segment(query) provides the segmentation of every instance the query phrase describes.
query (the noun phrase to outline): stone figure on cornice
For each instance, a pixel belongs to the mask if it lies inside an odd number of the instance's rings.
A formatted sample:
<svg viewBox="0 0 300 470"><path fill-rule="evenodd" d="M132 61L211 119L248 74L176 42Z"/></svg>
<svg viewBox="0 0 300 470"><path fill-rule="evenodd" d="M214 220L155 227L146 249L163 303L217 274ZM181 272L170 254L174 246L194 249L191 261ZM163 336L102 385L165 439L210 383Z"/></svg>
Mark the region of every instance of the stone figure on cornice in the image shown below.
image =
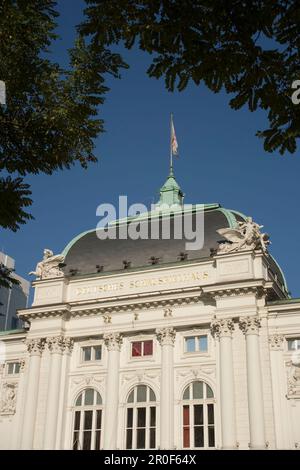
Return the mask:
<svg viewBox="0 0 300 470"><path fill-rule="evenodd" d="M267 247L270 243L269 239L269 235L260 231L263 226L258 224L253 221L251 217L247 217L245 221L239 222L236 228L223 228L216 231L227 240L225 242L221 242L217 250L217 253L229 253L239 251L254 249L262 249L266 254L267 250Z"/></svg>
<svg viewBox="0 0 300 470"><path fill-rule="evenodd" d="M35 270L29 273L31 275L35 275L39 279L43 279L59 277L63 276L64 274L61 268L64 262L64 256L60 254L58 255L54 255L52 250L44 249L44 255L43 260L38 263Z"/></svg>

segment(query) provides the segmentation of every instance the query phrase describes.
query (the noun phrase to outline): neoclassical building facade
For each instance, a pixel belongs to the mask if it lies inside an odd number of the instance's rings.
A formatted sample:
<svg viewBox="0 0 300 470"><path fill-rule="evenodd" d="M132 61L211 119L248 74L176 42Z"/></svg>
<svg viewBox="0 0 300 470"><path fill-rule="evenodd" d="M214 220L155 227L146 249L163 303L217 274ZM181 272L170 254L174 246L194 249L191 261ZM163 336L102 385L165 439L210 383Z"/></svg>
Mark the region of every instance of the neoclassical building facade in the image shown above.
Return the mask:
<svg viewBox="0 0 300 470"><path fill-rule="evenodd" d="M27 328L0 333L0 447L6 449L294 449L300 446L300 300L290 298L282 272L267 248L268 238L252 220L235 211L222 208L219 204L196 205L183 212L182 192L171 173L162 189L159 202L155 210L140 217L117 221L109 225L106 239L98 237L95 230L88 231L73 239L58 258L49 249L35 271L37 278L33 283L34 297L32 307L18 311ZM131 224L142 224L149 228L150 215L160 224L167 215L161 209L163 203L173 204L174 213L171 218L171 239L156 238L134 239L120 237L120 231ZM204 244L199 250L186 250L186 239L173 237L176 216L192 221L196 213L202 213L204 228ZM107 236L113 229L117 234L116 238Z"/></svg>

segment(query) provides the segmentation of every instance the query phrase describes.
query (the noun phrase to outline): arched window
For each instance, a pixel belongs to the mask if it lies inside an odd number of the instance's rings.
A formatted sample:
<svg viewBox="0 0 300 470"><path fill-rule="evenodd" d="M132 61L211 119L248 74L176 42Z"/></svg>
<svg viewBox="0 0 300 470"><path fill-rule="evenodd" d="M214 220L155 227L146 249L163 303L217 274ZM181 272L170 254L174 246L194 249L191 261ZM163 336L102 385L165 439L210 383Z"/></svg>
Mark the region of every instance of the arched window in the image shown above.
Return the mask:
<svg viewBox="0 0 300 470"><path fill-rule="evenodd" d="M101 445L102 414L102 400L100 394L95 390L91 388L87 388L78 396L75 404L74 413L73 438L73 450L99 450Z"/></svg>
<svg viewBox="0 0 300 470"><path fill-rule="evenodd" d="M127 400L126 413L126 449L152 449L156 447L156 397L154 392L149 386L143 385L137 385L130 393Z"/></svg>
<svg viewBox="0 0 300 470"><path fill-rule="evenodd" d="M210 448L215 447L215 427L214 396L211 387L202 381L194 381L187 386L184 391L183 398L183 448Z"/></svg>

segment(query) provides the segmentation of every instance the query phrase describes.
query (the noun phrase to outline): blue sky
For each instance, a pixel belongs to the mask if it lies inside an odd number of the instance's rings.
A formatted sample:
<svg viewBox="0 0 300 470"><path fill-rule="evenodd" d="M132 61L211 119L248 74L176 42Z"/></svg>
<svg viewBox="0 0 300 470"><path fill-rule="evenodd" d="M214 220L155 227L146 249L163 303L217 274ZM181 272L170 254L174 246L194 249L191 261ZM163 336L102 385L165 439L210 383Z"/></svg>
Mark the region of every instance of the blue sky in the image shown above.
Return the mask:
<svg viewBox="0 0 300 470"><path fill-rule="evenodd" d="M119 195L126 194L130 203L141 202L148 206L157 199L158 190L167 176L169 153L169 115L173 112L180 153L180 158L175 161L175 175L186 196L185 203L208 203L219 202L224 207L238 210L253 217L271 237L271 252L282 268L293 296L300 296L300 287L298 282L300 254L296 244L300 222L299 199L300 193L299 177L300 171L299 151L293 155L268 154L264 152L262 142L255 136L256 130L267 127L266 115L262 112L251 113L247 110L233 111L228 107L229 97L222 93L215 95L202 86L198 87L191 85L183 92L168 93L165 89L163 81L147 78L145 71L150 58L137 51L125 53L131 69L123 72L122 80L107 79L110 90L99 114L105 121L106 132L96 140L96 153L100 162L91 165L87 171L75 166L71 171L58 172L51 176L39 175L26 178L32 186L34 203L31 210L35 220L28 223L16 233L5 231L1 234L0 249L16 259L16 272L28 278L27 274L41 258L44 247L52 249L56 253L61 252L67 243L77 234L97 225L96 208L100 203L117 203ZM62 63L67 59L66 49L71 46L74 36L74 25L80 22L83 2L79 0L60 0L59 4L61 40L51 48L56 59Z"/></svg>

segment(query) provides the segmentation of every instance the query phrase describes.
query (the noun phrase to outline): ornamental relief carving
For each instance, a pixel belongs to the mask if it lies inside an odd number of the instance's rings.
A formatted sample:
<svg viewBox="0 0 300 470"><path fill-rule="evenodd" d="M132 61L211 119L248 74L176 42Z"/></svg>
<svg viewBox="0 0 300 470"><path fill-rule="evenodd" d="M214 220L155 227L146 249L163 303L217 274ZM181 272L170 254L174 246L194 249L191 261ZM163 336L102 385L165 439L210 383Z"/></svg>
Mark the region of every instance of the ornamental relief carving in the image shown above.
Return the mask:
<svg viewBox="0 0 300 470"><path fill-rule="evenodd" d="M271 350L283 350L283 346L284 336L281 334L276 334L278 333L271 335L270 335L268 340L269 342L269 346Z"/></svg>
<svg viewBox="0 0 300 470"><path fill-rule="evenodd" d="M156 372L154 371L152 372L143 370L139 370L132 373L122 375L121 381L122 385L134 379L136 381L140 383L144 380L150 379L150 380L159 382L160 376L160 372Z"/></svg>
<svg viewBox="0 0 300 470"><path fill-rule="evenodd" d="M173 312L171 308L167 307L169 308L164 308L164 318L169 318L173 316Z"/></svg>
<svg viewBox="0 0 300 470"><path fill-rule="evenodd" d="M91 386L94 384L102 384L100 383L104 382L104 377L100 376L90 375L92 374L85 374L87 375L74 377L71 380L71 388L77 387L77 386L81 384L83 385L84 384L87 386Z"/></svg>
<svg viewBox="0 0 300 470"><path fill-rule="evenodd" d="M199 379L200 380L205 380L205 375L215 377L216 373L215 368L214 366L203 366L205 367L201 367L190 369L182 369L177 371L176 374L176 380L177 382L181 380L182 378L186 378L190 377L191 381Z"/></svg>
<svg viewBox="0 0 300 470"><path fill-rule="evenodd" d="M103 314L102 316L104 323L104 324L108 324L112 323L112 316L107 314Z"/></svg>
<svg viewBox="0 0 300 470"><path fill-rule="evenodd" d="M25 358L23 358L19 360L20 364L20 372L24 372L24 370L25 372L26 362Z"/></svg>
<svg viewBox="0 0 300 470"><path fill-rule="evenodd" d="M2 385L0 404L0 414L14 414L16 410L17 387L17 383L4 382Z"/></svg>
<svg viewBox="0 0 300 470"><path fill-rule="evenodd" d="M287 397L290 398L300 398L300 353L296 351L295 351L290 361L286 362L287 374Z"/></svg>

